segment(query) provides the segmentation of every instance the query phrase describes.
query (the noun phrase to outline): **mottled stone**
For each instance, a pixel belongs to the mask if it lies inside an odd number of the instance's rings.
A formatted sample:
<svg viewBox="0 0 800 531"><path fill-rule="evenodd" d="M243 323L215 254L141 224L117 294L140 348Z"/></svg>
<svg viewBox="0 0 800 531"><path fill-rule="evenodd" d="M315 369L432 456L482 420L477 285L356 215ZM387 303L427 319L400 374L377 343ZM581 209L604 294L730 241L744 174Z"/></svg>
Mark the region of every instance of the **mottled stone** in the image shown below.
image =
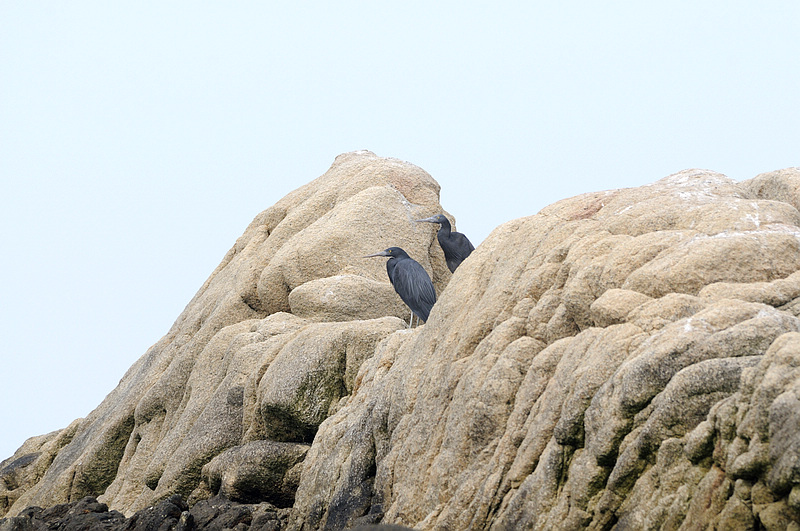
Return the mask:
<svg viewBox="0 0 800 531"><path fill-rule="evenodd" d="M453 276L447 269L433 229L412 221L441 211L438 184L419 167L364 151L339 156L328 172L258 215L163 339L150 348L95 411L60 432L32 439L0 467L0 505L13 517L0 523L3 529L33 529L59 521L82 502L91 525L207 529L340 529L378 525L426 529L733 529L742 528L791 529L800 519L800 176L798 169L781 170L741 183L707 170L687 170L638 188L589 193L552 204L537 214L499 225ZM361 257L393 245L402 246L431 273L439 298L427 324L406 330L405 310L387 280L384 262Z"/></svg>

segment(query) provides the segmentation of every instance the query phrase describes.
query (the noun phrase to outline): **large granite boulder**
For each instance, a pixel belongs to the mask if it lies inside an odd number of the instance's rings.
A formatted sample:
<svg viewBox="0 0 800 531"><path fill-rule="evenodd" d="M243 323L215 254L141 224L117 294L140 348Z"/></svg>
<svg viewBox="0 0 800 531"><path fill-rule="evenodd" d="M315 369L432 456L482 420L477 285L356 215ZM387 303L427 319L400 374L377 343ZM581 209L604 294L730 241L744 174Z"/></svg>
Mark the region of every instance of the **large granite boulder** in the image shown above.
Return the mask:
<svg viewBox="0 0 800 531"><path fill-rule="evenodd" d="M0 464L0 500L13 528L40 525L31 506L47 507L93 497L116 513L104 522L129 526L329 529L392 525L423 529L800 529L800 198L800 169L780 170L740 183L710 171L688 170L638 188L591 193L554 203L537 214L498 226L451 277L432 228L412 221L440 211L437 182L417 166L359 151L338 157L328 173L259 214L166 335L130 369L118 386L94 412L62 431L29 440L12 458ZM393 245L402 246L430 272L440 296L426 324L407 330L407 310L388 284L384 262L360 257Z"/></svg>
<svg viewBox="0 0 800 531"><path fill-rule="evenodd" d="M800 516L800 426L797 413L800 381L793 368L800 362L800 320L796 316L800 262L800 214L790 200L797 195L799 170L788 170L740 184L710 171L685 171L640 188L588 194L556 203L536 215L500 225L456 272L424 327L411 334L390 336L362 366L349 402L321 425L306 460L294 508L292 529L339 529L366 521L394 522L420 529L639 529L720 527L784 529Z"/></svg>
<svg viewBox="0 0 800 531"><path fill-rule="evenodd" d="M7 480L0 487L0 510L14 514L28 506L59 504L94 495L128 516L176 493L193 501L209 494L201 488L202 467L227 449L267 437L284 442L311 442L317 426L350 390L359 364L373 353L376 342L404 326L407 310L389 284L383 260L361 258L365 255L395 245L402 246L429 271L440 292L450 277L432 228L413 220L443 211L438 201L439 185L425 171L411 164L364 151L340 155L325 174L286 197L256 217L172 326L169 332L135 363L99 407L61 432L30 441L2 465Z"/></svg>

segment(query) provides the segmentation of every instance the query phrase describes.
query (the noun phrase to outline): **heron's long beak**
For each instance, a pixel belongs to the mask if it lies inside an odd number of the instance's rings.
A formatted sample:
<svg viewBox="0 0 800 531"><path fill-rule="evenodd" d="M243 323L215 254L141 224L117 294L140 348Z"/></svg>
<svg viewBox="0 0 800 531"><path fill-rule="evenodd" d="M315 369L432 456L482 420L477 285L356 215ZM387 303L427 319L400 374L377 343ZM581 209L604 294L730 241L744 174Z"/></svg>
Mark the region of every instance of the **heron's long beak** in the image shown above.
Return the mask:
<svg viewBox="0 0 800 531"><path fill-rule="evenodd" d="M389 256L386 251L380 251L380 252L364 256L362 258L372 257L385 256Z"/></svg>
<svg viewBox="0 0 800 531"><path fill-rule="evenodd" d="M414 220L417 222L426 222L437 223L437 222L434 218L436 217L429 217L429 218Z"/></svg>

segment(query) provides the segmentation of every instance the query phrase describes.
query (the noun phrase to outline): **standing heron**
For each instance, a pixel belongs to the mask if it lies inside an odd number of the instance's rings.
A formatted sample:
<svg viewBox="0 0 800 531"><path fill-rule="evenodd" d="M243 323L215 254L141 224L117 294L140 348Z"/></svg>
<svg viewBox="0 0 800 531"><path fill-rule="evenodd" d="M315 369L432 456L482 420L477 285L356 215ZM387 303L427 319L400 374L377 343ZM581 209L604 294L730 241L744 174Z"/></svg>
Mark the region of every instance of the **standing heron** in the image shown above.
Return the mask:
<svg viewBox="0 0 800 531"><path fill-rule="evenodd" d="M418 220L415 221L420 222L439 223L440 227L437 233L437 238L444 253L446 262L449 269L452 274L456 269L471 253L475 248L464 234L457 232L451 231L451 224L443 214L439 214L432 217Z"/></svg>
<svg viewBox="0 0 800 531"><path fill-rule="evenodd" d="M380 256L389 257L386 266L389 279L395 290L407 306L411 309L412 313L409 323L410 328L414 315L423 321L427 321L430 311L436 301L436 293L432 282L428 274L422 266L414 260L402 249L398 247L391 247L383 251L366 256L363 258Z"/></svg>

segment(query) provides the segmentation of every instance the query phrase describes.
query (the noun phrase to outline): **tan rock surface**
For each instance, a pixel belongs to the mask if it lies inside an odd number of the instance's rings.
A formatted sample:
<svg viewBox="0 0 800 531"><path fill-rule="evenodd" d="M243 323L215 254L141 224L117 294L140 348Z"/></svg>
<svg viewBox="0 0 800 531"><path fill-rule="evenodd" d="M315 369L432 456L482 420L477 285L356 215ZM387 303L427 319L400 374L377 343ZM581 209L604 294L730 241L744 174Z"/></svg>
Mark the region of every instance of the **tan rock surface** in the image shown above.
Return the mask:
<svg viewBox="0 0 800 531"><path fill-rule="evenodd" d="M295 505L294 529L343 528L369 513L383 513L383 520L425 529L569 529L614 527L637 529L676 528L682 524L736 526L742 510L755 519L761 505L746 501L741 507L718 483L728 476L731 487L738 480L705 456L694 463L681 455L710 453L722 436L723 420L713 420L715 408L743 397L743 381L763 371L772 344L795 343L800 322L793 313L764 303L785 306L793 296L793 273L800 268L800 217L792 205L758 198L748 187L711 172L686 171L641 188L589 194L556 203L536 215L499 226L456 273L421 330L393 336L361 367L357 388L344 407L323 423L308 454ZM770 509L761 516L780 523L798 512L790 495L800 479L786 471L771 487L768 455L786 447L788 471L793 442L760 447L740 467L761 480ZM800 435L787 397L781 438ZM727 410L725 423L736 423L735 412ZM711 495L720 500L708 506L699 504Z"/></svg>
<svg viewBox="0 0 800 531"><path fill-rule="evenodd" d="M226 449L249 441L264 431L258 408L273 391L259 391L257 385L273 361L300 356L310 344L323 340L307 328L324 326L336 336L326 343L337 350L319 358L323 366L341 368L341 374L329 374L323 385L317 372L301 363L285 365L284 381L297 381L337 392L328 395L329 407L351 386L356 363L371 353L363 349L404 324L399 319L366 321L362 320L405 313L388 281L384 262L361 259L365 254L400 244L427 269L441 291L450 276L440 249L434 247L435 233L412 220L443 211L438 202L439 185L425 171L411 164L362 151L340 155L324 175L292 193L257 216L181 314L170 331L130 368L116 389L89 416L41 448L26 443L14 457L35 456L34 461L13 473L20 481L10 481L0 492L12 514L30 505L51 505L77 499L88 494L101 495L102 501L129 514L171 494L191 495L200 483L202 466ZM289 294L295 288L317 280L333 287L340 276L359 277L355 284L368 287L371 297L341 302L336 311L352 324L328 325L314 322L331 316L318 314L323 305L311 289L298 299L304 319L287 313ZM312 423L323 419L328 409L311 416ZM300 407L285 420L292 424L291 415L309 411ZM306 429L315 430L304 417Z"/></svg>
<svg viewBox="0 0 800 531"><path fill-rule="evenodd" d="M343 274L309 281L294 288L289 294L288 300L291 314L308 319L325 322L377 318L388 315L394 315L408 321L410 312L389 283L354 274Z"/></svg>
<svg viewBox="0 0 800 531"><path fill-rule="evenodd" d="M690 169L638 188L583 194L497 227L451 277L431 229L411 221L441 211L436 181L414 165L361 152L340 155L326 174L259 214L164 338L130 369L117 388L93 413L61 432L32 440L0 468L11 515L32 504L53 504L91 493L128 514L176 492L196 501L220 492L242 499L289 499L296 485L291 529L338 529L378 521L425 529L649 529L740 528L793 529L800 516L800 216L800 169L780 170L740 183L713 172ZM392 245L402 246L432 274L439 298L425 326L405 330L406 311L387 283L384 261L359 258Z"/></svg>
<svg viewBox="0 0 800 531"><path fill-rule="evenodd" d="M221 495L231 500L241 502L259 502L265 500L280 507L291 507L299 480L303 459L308 449L308 445L260 440L230 448L215 457L202 468L202 488L207 487L210 493Z"/></svg>

